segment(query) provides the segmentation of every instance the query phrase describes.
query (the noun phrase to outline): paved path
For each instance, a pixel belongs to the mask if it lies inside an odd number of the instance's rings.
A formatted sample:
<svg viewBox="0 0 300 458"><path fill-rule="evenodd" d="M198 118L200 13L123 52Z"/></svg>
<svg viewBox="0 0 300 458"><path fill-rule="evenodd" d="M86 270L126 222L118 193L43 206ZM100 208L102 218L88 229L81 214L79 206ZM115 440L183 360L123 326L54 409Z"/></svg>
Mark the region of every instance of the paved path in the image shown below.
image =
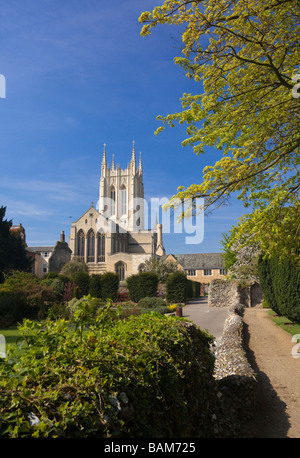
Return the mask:
<svg viewBox="0 0 300 458"><path fill-rule="evenodd" d="M208 307L208 297L202 297L191 301L183 308L183 316L188 319L192 321L203 330L206 330L218 340L222 336L225 319L227 318L228 314L229 307Z"/></svg>

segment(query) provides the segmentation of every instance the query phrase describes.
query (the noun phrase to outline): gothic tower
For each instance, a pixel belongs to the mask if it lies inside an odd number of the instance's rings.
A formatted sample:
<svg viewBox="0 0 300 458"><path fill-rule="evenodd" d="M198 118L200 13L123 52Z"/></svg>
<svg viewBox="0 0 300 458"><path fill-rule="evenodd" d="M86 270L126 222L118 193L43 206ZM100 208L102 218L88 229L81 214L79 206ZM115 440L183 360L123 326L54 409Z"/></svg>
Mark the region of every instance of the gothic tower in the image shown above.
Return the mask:
<svg viewBox="0 0 300 458"><path fill-rule="evenodd" d="M110 219L128 231L140 231L144 230L144 197L143 174L141 159L141 154L137 167L135 152L135 146L133 141L131 159L126 169L121 169L119 163L115 168L114 155L111 168L109 167L106 156L106 144L104 147L101 168L101 174L99 192L99 212L103 214Z"/></svg>

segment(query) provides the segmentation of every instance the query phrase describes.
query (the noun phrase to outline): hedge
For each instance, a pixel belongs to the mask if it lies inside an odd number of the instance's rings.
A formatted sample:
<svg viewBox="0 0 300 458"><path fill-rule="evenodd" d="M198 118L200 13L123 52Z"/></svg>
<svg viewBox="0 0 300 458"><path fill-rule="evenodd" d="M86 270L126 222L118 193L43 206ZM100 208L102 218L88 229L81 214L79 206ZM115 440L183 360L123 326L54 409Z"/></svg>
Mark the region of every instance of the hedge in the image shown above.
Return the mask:
<svg viewBox="0 0 300 458"><path fill-rule="evenodd" d="M128 289L130 298L132 301L137 302L141 299L147 297L154 297L156 294L159 280L157 274L152 272L144 272L132 275L126 279Z"/></svg>
<svg viewBox="0 0 300 458"><path fill-rule="evenodd" d="M118 289L119 285L119 277L117 273L109 272L107 272L101 275L101 297L103 300L110 299L115 302L117 298Z"/></svg>
<svg viewBox="0 0 300 458"><path fill-rule="evenodd" d="M215 437L213 413L217 398L216 384L213 376L214 358L210 351L211 336L184 320L154 313L146 314L124 320L116 320L105 306L102 315L88 323L88 315L84 316L83 327L78 320L76 327L71 329L65 320L38 322L25 321L20 331L27 344L21 354L11 349L8 356L0 366L0 414L1 418L0 433L2 437L21 438L79 438L123 437L132 438L170 438Z"/></svg>
<svg viewBox="0 0 300 458"><path fill-rule="evenodd" d="M300 322L300 269L289 259L279 260L275 258L270 259L261 255L258 261L258 272L261 286L264 298L270 308L280 315L284 316L293 321Z"/></svg>
<svg viewBox="0 0 300 458"><path fill-rule="evenodd" d="M188 279L187 280L187 286L186 284L187 289L186 296L190 299L196 298L200 296L200 290L201 284L198 282Z"/></svg>
<svg viewBox="0 0 300 458"><path fill-rule="evenodd" d="M169 303L185 303L187 296L187 278L185 273L179 271L169 275L166 284L166 298Z"/></svg>
<svg viewBox="0 0 300 458"><path fill-rule="evenodd" d="M92 274L90 278L89 290L89 294L93 297L100 298L102 298L102 288L101 275L96 274Z"/></svg>

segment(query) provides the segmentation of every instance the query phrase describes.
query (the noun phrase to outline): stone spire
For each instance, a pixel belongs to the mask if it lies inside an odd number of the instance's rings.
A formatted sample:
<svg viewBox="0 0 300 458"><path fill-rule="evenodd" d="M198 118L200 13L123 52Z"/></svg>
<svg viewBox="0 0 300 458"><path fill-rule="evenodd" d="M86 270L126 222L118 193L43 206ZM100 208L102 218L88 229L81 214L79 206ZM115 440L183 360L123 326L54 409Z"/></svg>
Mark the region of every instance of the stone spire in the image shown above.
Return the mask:
<svg viewBox="0 0 300 458"><path fill-rule="evenodd" d="M116 169L115 168L114 158L114 154L113 153L112 160L112 170Z"/></svg>
<svg viewBox="0 0 300 458"><path fill-rule="evenodd" d="M106 144L104 143L103 155L102 160L102 165L103 165L105 164L106 166Z"/></svg>
<svg viewBox="0 0 300 458"><path fill-rule="evenodd" d="M141 151L139 157L139 162L138 171L141 175L142 172L142 166L141 155Z"/></svg>
<svg viewBox="0 0 300 458"><path fill-rule="evenodd" d="M136 168L136 164L135 151L135 141L133 141L133 145L132 150L131 160L130 164L131 166L134 170L135 172Z"/></svg>

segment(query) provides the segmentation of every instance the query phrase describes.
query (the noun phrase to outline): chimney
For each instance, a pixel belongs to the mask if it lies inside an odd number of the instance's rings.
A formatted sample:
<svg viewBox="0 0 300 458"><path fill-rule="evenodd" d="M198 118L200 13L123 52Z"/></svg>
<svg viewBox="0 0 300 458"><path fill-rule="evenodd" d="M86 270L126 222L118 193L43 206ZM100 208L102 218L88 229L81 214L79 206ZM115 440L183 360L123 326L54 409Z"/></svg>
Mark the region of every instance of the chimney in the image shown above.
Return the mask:
<svg viewBox="0 0 300 458"><path fill-rule="evenodd" d="M65 242L65 234L63 230L61 232L60 240L61 242Z"/></svg>

